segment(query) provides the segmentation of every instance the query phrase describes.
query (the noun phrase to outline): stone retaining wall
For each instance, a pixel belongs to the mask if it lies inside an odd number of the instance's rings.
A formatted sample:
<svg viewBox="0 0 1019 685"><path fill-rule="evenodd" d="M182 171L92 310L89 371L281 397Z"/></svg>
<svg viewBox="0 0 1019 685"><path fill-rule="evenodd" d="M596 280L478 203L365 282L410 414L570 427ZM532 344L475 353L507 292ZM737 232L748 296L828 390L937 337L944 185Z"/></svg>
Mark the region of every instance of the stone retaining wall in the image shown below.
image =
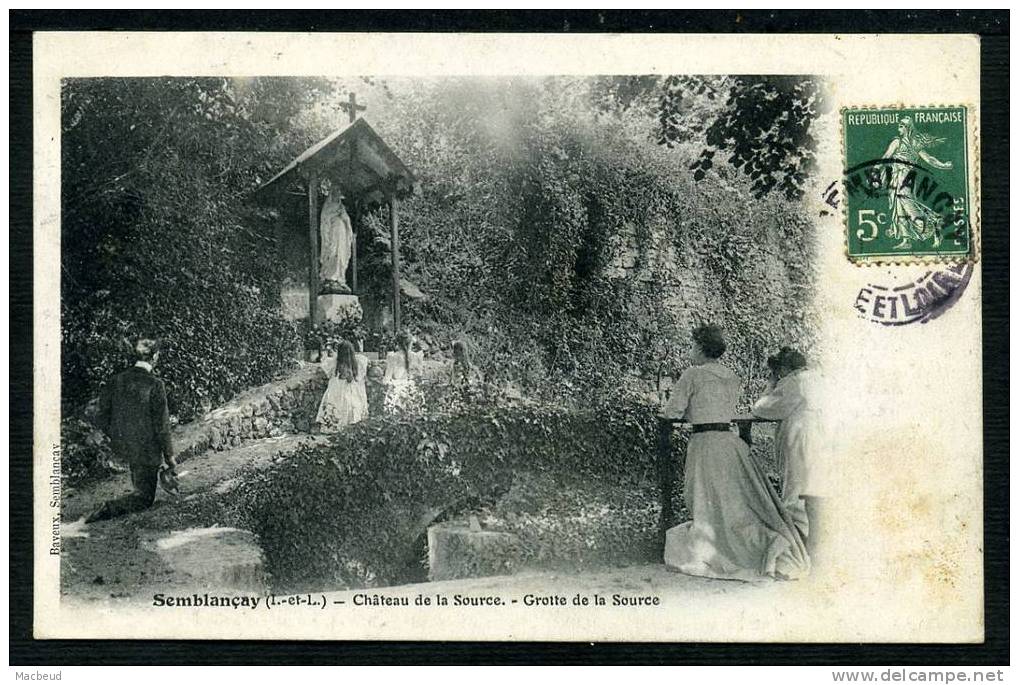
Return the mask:
<svg viewBox="0 0 1019 685"><path fill-rule="evenodd" d="M305 364L285 378L248 390L199 419L176 429L173 436L180 461L209 450L224 450L238 445L244 441L278 436L298 432L309 432L327 383L326 375L318 364Z"/></svg>
<svg viewBox="0 0 1019 685"><path fill-rule="evenodd" d="M245 441L310 431L328 379L320 364L304 362L300 367L285 378L248 390L201 418L175 429L173 435L179 462L209 450L222 450L237 446ZM374 359L368 362L373 375L380 379L384 373L386 361ZM433 375L440 375L445 366L440 363L428 361L423 375L427 378ZM369 397L379 394L374 410L381 410L381 387L373 380L369 380Z"/></svg>

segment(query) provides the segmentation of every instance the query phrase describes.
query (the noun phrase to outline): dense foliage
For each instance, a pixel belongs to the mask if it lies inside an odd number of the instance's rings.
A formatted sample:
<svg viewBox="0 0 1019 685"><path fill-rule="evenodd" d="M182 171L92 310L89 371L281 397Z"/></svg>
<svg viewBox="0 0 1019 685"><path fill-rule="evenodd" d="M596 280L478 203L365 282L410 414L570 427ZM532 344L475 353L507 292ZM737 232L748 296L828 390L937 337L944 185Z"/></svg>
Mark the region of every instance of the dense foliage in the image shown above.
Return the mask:
<svg viewBox="0 0 1019 685"><path fill-rule="evenodd" d="M428 296L405 304L404 319L420 332L470 339L487 378L520 382L530 394L587 398L592 391L615 392L621 385L648 390L661 369L674 373L683 365L689 330L699 321L714 320L726 326L732 349L726 360L757 389L765 356L783 342L809 348L812 328L808 318L813 248L812 226L799 204L760 190L758 179L729 165L717 165L694 176L689 169L704 149L710 126L697 117L677 119L673 125L690 127L668 147L659 144L658 101L640 96L656 81L629 79L554 78L489 81L447 79L433 82L389 81L391 96L369 110L374 125L420 175L422 194L404 205L401 222L405 272ZM726 112L752 109L753 97L739 90L740 101L715 103L695 93L684 99L691 111L714 121L728 121ZM386 216L380 211L366 217L367 230L384 237ZM809 157L809 140L800 139L802 156ZM385 285L388 271L381 270L373 281Z"/></svg>
<svg viewBox="0 0 1019 685"><path fill-rule="evenodd" d="M812 154L810 124L818 110L816 84L808 79L671 79L632 77L364 81L357 86L372 125L417 174L422 192L401 205L403 275L425 294L404 300L403 319L411 329L444 347L455 337L469 340L474 360L490 383L514 382L533 397L588 401L592 394L654 389L656 377L682 367L691 327L708 319L725 325L732 347L726 359L757 390L765 357L782 342L809 348L812 228L799 203L788 201L802 187ZM78 407L125 361L123 339L142 334L161 336L168 345L161 364L174 414L183 420L284 368L297 347L356 333L365 336L367 348L392 345L375 330L344 325L311 331L297 328L279 317L280 259L251 191L306 145L346 120L338 106L348 93L340 84L298 79L165 79L67 80L63 94L63 396ZM358 243L362 304L386 303L391 282L386 210L365 205ZM710 163L723 150L731 164Z"/></svg>
<svg viewBox="0 0 1019 685"><path fill-rule="evenodd" d="M653 408L638 403L619 401L576 413L555 408L479 407L467 412L373 418L335 436L327 446L310 448L275 465L273 470L251 474L237 496L244 498L248 525L258 533L277 587L297 589L302 583L357 586L391 584L421 571L420 545L416 544L428 523L445 515L490 506L503 513L516 509L527 514L540 514L545 509L512 504L535 478L547 480L554 490L568 490L570 485L602 483L639 490L654 482L655 424ZM615 544L625 549L627 528L617 526L620 538Z"/></svg>
<svg viewBox="0 0 1019 685"><path fill-rule="evenodd" d="M97 431L91 423L77 415L70 415L61 422L61 474L66 483L73 486L84 480L110 475L116 467L112 466L114 459L108 437Z"/></svg>
<svg viewBox="0 0 1019 685"><path fill-rule="evenodd" d="M263 382L288 364L297 345L297 330L279 316L279 271L273 239L249 193L312 139L316 132L291 125L308 106L328 92L328 83L313 80L156 78L152 79L77 79L64 81L62 96L62 361L64 406L76 407L94 397L100 384L127 362L128 341L136 336L160 337L165 344L160 371L167 384L171 412L183 420L223 401L245 386Z"/></svg>

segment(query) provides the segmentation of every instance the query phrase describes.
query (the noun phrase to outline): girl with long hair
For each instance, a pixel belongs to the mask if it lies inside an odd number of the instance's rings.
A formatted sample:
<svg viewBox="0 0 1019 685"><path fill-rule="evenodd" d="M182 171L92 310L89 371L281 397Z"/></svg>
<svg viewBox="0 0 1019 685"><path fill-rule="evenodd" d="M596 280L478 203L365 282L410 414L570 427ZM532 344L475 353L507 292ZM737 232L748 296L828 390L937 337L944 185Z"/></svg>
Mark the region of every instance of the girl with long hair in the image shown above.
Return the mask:
<svg viewBox="0 0 1019 685"><path fill-rule="evenodd" d="M449 367L448 376L448 384L449 392L447 400L451 408L471 406L479 400L483 394L482 388L483 380L481 373L471 360L468 344L465 340L459 339L452 342L452 360Z"/></svg>
<svg viewBox="0 0 1019 685"><path fill-rule="evenodd" d="M384 410L387 414L407 411L415 412L423 409L424 401L415 379L420 372L423 361L420 354L413 351L414 337L405 330L396 335L398 350L387 353L385 373L382 382L385 388Z"/></svg>
<svg viewBox="0 0 1019 685"><path fill-rule="evenodd" d="M368 361L364 355L359 354L350 342L344 341L338 346L334 371L331 376L316 417L316 421L322 433L335 433L345 426L361 421L368 415L367 396L365 386Z"/></svg>

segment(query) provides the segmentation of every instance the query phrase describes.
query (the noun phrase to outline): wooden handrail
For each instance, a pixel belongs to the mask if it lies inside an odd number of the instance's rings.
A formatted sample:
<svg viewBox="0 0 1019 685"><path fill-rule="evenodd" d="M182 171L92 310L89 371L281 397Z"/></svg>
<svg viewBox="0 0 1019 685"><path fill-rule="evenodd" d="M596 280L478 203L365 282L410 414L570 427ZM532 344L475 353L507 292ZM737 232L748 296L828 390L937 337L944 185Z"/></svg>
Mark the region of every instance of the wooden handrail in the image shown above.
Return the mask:
<svg viewBox="0 0 1019 685"><path fill-rule="evenodd" d="M772 419L761 418L751 414L737 414L732 420L733 423L775 423L776 421ZM674 425L693 425L685 418L678 419L659 416L660 421L668 422Z"/></svg>

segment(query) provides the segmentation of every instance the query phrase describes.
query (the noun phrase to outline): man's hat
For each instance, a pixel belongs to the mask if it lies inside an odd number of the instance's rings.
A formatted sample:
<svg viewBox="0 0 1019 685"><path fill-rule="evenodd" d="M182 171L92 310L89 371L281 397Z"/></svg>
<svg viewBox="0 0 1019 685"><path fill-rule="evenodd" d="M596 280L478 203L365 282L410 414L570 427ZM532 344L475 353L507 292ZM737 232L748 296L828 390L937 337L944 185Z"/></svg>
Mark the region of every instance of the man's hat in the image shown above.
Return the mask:
<svg viewBox="0 0 1019 685"><path fill-rule="evenodd" d="M178 478L174 470L165 466L160 469L158 474L160 487L168 494L178 499L181 495Z"/></svg>

